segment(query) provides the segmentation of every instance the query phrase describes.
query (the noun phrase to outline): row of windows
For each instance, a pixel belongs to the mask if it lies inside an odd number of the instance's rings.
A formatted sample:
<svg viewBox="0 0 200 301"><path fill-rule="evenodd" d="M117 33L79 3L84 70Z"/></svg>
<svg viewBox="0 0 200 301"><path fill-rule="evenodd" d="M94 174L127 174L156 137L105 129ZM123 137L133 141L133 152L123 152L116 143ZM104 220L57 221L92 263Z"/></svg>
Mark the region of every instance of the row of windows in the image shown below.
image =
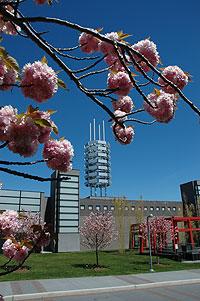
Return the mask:
<svg viewBox="0 0 200 301"><path fill-rule="evenodd" d="M179 212L181 209L181 207L178 207L178 208L174 206L172 207L163 207L155 206L157 207L150 206L149 208L145 206L143 207L143 211L162 211L176 211L178 209ZM102 208L105 211L109 210L114 211L115 209L115 207L113 206L109 206L105 205L105 206L96 205L96 207L92 205L88 205L88 210L92 211L93 209L97 209L95 210L100 211ZM132 206L130 207L131 211L138 210L138 211L142 211L142 207L135 208L137 207L134 206ZM83 210L87 209L86 208L86 206L84 205L80 205L80 209ZM124 209L126 211L130 210L129 209L129 207L125 206ZM121 210L121 208L118 209Z"/></svg>

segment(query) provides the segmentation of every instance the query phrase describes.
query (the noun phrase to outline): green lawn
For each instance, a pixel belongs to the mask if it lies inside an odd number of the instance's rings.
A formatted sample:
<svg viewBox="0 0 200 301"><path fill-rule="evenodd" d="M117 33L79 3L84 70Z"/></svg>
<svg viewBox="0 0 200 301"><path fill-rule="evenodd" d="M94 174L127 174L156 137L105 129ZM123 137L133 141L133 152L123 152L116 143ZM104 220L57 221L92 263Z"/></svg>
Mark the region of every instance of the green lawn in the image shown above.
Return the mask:
<svg viewBox="0 0 200 301"><path fill-rule="evenodd" d="M95 254L93 251L81 252L49 254L32 254L29 259L25 262L25 266L29 267L29 272L21 271L17 271L5 276L0 277L0 281L21 280L43 279L52 278L59 278L82 277L90 276L119 275L142 273L149 272L150 265L149 264L149 255L140 255L134 251L131 251L121 254L116 251L101 251L99 254L99 264L107 269L95 270L86 266L95 264ZM156 273L157 272L190 269L195 269L200 268L200 263L192 263L188 264L184 263L180 263L166 258L160 258L160 265L156 265L156 258L153 256L153 267ZM5 257L0 254L0 264L3 264Z"/></svg>

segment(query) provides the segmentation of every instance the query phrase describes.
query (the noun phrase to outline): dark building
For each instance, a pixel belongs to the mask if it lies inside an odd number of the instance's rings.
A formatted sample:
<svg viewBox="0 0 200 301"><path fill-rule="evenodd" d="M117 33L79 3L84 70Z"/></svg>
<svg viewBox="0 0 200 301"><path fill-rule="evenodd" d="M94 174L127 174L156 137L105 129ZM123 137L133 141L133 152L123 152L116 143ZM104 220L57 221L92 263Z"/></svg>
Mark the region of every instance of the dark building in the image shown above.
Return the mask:
<svg viewBox="0 0 200 301"><path fill-rule="evenodd" d="M194 180L196 181L191 181L180 185L182 201L183 203L183 210L185 207L185 202L189 207L191 203L192 204L194 205L195 211L194 215L199 217L200 213L200 180Z"/></svg>

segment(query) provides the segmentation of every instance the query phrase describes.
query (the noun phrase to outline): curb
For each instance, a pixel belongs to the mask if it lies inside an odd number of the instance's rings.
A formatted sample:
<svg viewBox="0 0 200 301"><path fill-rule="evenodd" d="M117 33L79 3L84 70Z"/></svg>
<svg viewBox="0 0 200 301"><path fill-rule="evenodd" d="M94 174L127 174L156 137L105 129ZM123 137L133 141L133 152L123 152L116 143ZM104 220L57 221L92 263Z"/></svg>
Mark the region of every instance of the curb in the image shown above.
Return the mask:
<svg viewBox="0 0 200 301"><path fill-rule="evenodd" d="M200 279L198 278L199 279L180 280L151 283L142 284L130 285L123 286L107 287L102 288L82 289L78 290L58 291L41 293L27 294L15 295L5 296L3 297L5 301L30 300L34 301L35 300L51 297L63 297L88 295L93 294L115 292L133 290L162 287L167 286L172 286L188 284L195 284L200 283Z"/></svg>

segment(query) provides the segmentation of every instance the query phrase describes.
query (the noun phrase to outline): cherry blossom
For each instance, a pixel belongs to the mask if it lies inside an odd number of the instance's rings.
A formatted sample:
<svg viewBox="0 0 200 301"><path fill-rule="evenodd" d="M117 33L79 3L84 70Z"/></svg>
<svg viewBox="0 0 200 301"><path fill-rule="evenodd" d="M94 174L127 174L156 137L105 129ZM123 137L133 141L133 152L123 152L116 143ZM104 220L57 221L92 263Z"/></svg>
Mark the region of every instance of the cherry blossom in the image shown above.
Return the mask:
<svg viewBox="0 0 200 301"><path fill-rule="evenodd" d="M111 72L112 73L109 73L107 81L108 88L114 90L114 93L121 96L125 96L129 94L129 93L133 87L133 84L130 79L128 74L125 72L121 72L121 71L116 74Z"/></svg>
<svg viewBox="0 0 200 301"><path fill-rule="evenodd" d="M51 126L51 127L37 125L39 131L39 135L38 139L39 143L44 143L48 141L52 132L53 129L52 129L55 124L54 123L51 119L50 120L51 114L47 111L36 111L35 114L36 115L32 114L33 122L35 118L43 119L48 121Z"/></svg>
<svg viewBox="0 0 200 301"><path fill-rule="evenodd" d="M94 52L98 52L99 48L99 40L95 37L91 35L86 33L82 33L79 38L79 44L82 45L84 45L79 48L85 53L90 54Z"/></svg>
<svg viewBox="0 0 200 301"><path fill-rule="evenodd" d="M45 143L43 151L43 158L46 159L50 159L46 163L49 168L55 170L57 170L61 172L66 172L72 169L72 165L71 163L73 155L74 157L74 152L73 147L69 141L65 139L60 141L54 140L55 139L51 139Z"/></svg>
<svg viewBox="0 0 200 301"><path fill-rule="evenodd" d="M25 246L21 246L23 247L18 246L13 258L15 260L20 263L28 256L28 248Z"/></svg>
<svg viewBox="0 0 200 301"><path fill-rule="evenodd" d="M140 41L132 46L133 49L138 51L141 54L147 59L148 59L150 63L154 66L157 66L159 62L159 55L157 51L156 44L148 39L147 39ZM151 70L151 68L140 58L135 54L132 55L139 64L145 73ZM141 71L136 67L136 69L139 73Z"/></svg>
<svg viewBox="0 0 200 301"><path fill-rule="evenodd" d="M7 258L12 258L14 255L16 251L15 246L15 245L12 241L11 239L7 239L4 243L2 247L3 253Z"/></svg>
<svg viewBox="0 0 200 301"><path fill-rule="evenodd" d="M114 111L116 110L120 110L126 113L130 113L132 111L133 107L133 102L131 98L132 97L126 96L121 96L120 98L119 96L117 100L112 102L112 106Z"/></svg>
<svg viewBox="0 0 200 301"><path fill-rule="evenodd" d="M159 95L155 94L157 93L152 93L148 95L148 99L152 104L155 108L152 108L148 103L144 101L143 104L144 109L153 117L158 121L156 122L164 123L168 123L174 116L175 99L174 95L166 93L162 91L159 91Z"/></svg>
<svg viewBox="0 0 200 301"><path fill-rule="evenodd" d="M188 82L188 76L177 66L168 66L163 70L162 75L167 79L172 82L181 90L183 89ZM161 78L159 78L158 81L161 85L165 85L167 86L161 88L167 93L171 93L172 94L176 93L175 89L173 88L169 85Z"/></svg>
<svg viewBox="0 0 200 301"><path fill-rule="evenodd" d="M10 125L17 120L17 109L13 109L13 108L10 104L9 106L5 106L0 109L0 141L3 142L8 140L7 132Z"/></svg>
<svg viewBox="0 0 200 301"><path fill-rule="evenodd" d="M24 116L24 118L18 118L17 122L11 124L7 132L7 135L9 142L8 146L9 150L20 155L20 156L29 157L33 156L37 151L39 143L38 138L40 134L38 128L33 121L32 118L27 118L27 120Z"/></svg>
<svg viewBox="0 0 200 301"><path fill-rule="evenodd" d="M34 2L38 5L43 5L47 3L49 1L47 0L34 0Z"/></svg>
<svg viewBox="0 0 200 301"><path fill-rule="evenodd" d="M113 45L108 43L104 41L100 41L99 44L99 51L105 55L106 54L114 56L116 56L116 53L114 48ZM119 36L117 32L113 32L105 34L105 37L110 39L114 41L120 41Z"/></svg>
<svg viewBox="0 0 200 301"><path fill-rule="evenodd" d="M0 217L0 231L2 234L7 236L14 232L16 232L19 228L20 227L18 217L18 213L15 211L11 210L7 210L1 214Z"/></svg>
<svg viewBox="0 0 200 301"><path fill-rule="evenodd" d="M19 33L17 32L22 30L21 29L20 27L15 25L15 26L9 21L6 22L5 21L1 27L2 32L5 34L15 36Z"/></svg>
<svg viewBox="0 0 200 301"><path fill-rule="evenodd" d="M130 144L132 141L135 133L134 132L133 128L131 127L126 127L124 124L124 128L119 125L117 125L114 130L114 126L112 126L113 130L113 133L115 130L116 134L116 136L114 132L115 138L115 139L119 141L119 143L123 145Z"/></svg>
<svg viewBox="0 0 200 301"><path fill-rule="evenodd" d="M51 98L57 91L58 88L57 83L57 76L53 69L46 64L46 63L38 61L37 61L32 64L28 63L23 67L22 72L23 78L21 82L21 86L26 85L32 85L34 86L26 87L21 87L21 90L24 96L30 98L34 99L37 102L41 103L45 102Z"/></svg>
<svg viewBox="0 0 200 301"><path fill-rule="evenodd" d="M15 82L16 81L17 73L14 69L8 70L2 59L0 59L0 90L4 91L11 90L13 88L12 86ZM3 84L7 84L9 86L2 86Z"/></svg>
<svg viewBox="0 0 200 301"><path fill-rule="evenodd" d="M168 241L176 238L178 231L178 229L173 227L171 220L167 220L164 216L157 216L152 218L149 222L150 236L151 244L155 251L156 251L157 248L161 249L165 247ZM147 221L141 223L139 227L139 235L145 239L148 239Z"/></svg>
<svg viewBox="0 0 200 301"><path fill-rule="evenodd" d="M117 238L117 232L115 232L114 227L114 223L113 219L112 212L108 212L108 215L103 212L95 213L91 212L89 216L85 218L83 222L83 226L79 228L80 232L80 233L83 237L80 242L83 245L90 249L96 249L96 263L98 266L98 250L106 247L111 244L111 242Z"/></svg>

